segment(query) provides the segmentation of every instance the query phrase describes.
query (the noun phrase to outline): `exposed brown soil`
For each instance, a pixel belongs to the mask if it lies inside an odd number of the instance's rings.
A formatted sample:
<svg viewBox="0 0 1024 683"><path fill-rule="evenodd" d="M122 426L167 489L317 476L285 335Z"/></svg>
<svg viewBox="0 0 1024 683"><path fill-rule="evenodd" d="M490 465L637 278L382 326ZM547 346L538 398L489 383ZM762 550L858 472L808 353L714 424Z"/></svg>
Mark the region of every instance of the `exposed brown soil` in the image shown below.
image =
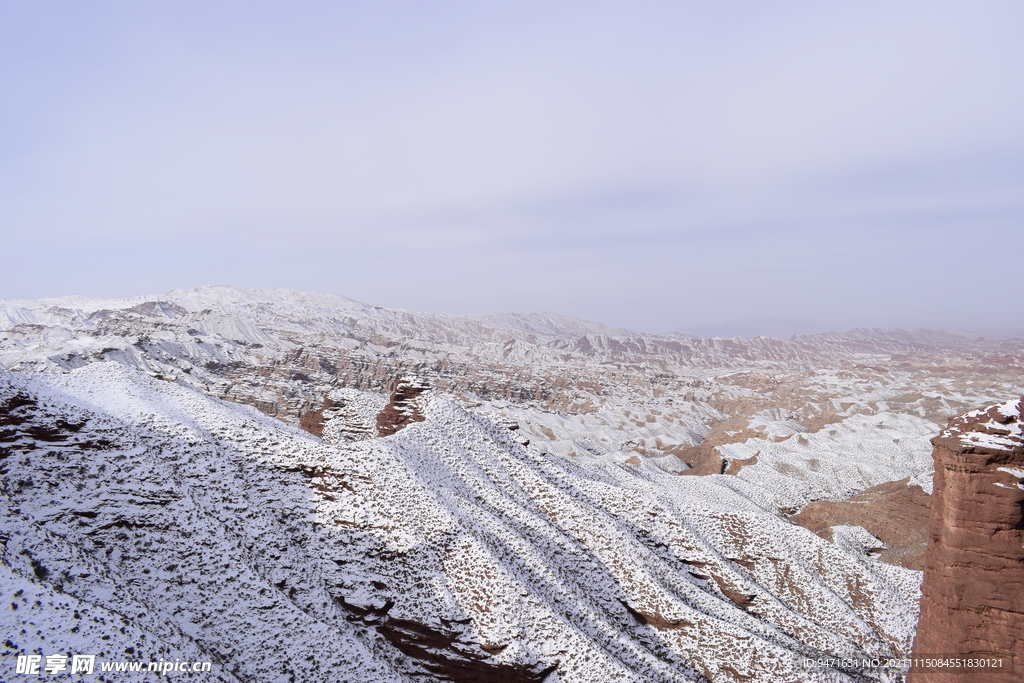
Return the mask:
<svg viewBox="0 0 1024 683"><path fill-rule="evenodd" d="M758 596L751 594L746 594L736 590L729 582L713 573L710 575L718 585L723 594L739 607L745 609L751 606L754 600Z"/></svg>
<svg viewBox="0 0 1024 683"><path fill-rule="evenodd" d="M679 473L682 475L699 476L724 473L727 463L715 445L701 444L673 453L691 468Z"/></svg>
<svg viewBox="0 0 1024 683"><path fill-rule="evenodd" d="M764 438L764 428L750 429L748 420L741 417L733 417L713 424L711 430L700 445L676 449L669 451L691 468L679 474L697 476L713 474L738 474L743 466L751 465L757 462L756 456L746 459L729 461L725 459L717 447L725 444L740 443L752 438Z"/></svg>
<svg viewBox="0 0 1024 683"><path fill-rule="evenodd" d="M743 467L753 465L758 462L758 456L760 451L749 458L743 459L732 459L728 461L724 474L737 475Z"/></svg>
<svg viewBox="0 0 1024 683"><path fill-rule="evenodd" d="M889 563L920 571L924 569L924 555L928 539L929 512L931 497L920 486L908 486L909 478L868 488L843 501L820 501L812 502L791 518L793 522L810 530L822 537L831 540L831 527L838 525L859 525L890 547L880 552L879 558Z"/></svg>

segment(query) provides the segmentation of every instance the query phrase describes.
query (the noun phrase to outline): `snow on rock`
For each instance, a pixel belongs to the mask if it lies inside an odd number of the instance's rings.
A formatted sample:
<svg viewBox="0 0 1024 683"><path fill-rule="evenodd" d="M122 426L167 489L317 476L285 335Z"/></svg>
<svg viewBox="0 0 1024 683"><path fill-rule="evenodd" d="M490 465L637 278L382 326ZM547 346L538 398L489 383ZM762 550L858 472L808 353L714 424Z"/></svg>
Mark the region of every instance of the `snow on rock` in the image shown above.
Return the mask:
<svg viewBox="0 0 1024 683"><path fill-rule="evenodd" d="M920 573L888 564L923 528L894 531L877 519L881 510L930 505L932 473L927 441L951 415L1024 393L1024 348L1019 340L988 340L937 331L857 330L775 340L646 335L546 313L455 316L381 308L336 295L212 286L112 301L84 297L0 302L0 369L0 442L4 494L4 586L27 597L5 614L13 653L93 645L110 655L130 646L138 656L213 660L221 680L412 681L771 681L850 680L858 672L805 672L795 667L796 654L901 653L913 636ZM996 447L1010 437L1005 406L978 416L971 448ZM1021 468L1004 467L988 489L1020 491ZM76 612L98 618L69 631Z"/></svg>
<svg viewBox="0 0 1024 683"><path fill-rule="evenodd" d="M1024 648L1024 500L1020 479L1024 471L1024 397L968 412L952 420L934 440L935 480L919 622L914 645L915 656L940 652L979 653L983 656L1000 655L1009 659L1009 667L970 673L967 679L1006 683L1020 680L1020 670L1013 671L1013 659L1020 663ZM911 671L908 679L918 683L950 683L962 679L958 671Z"/></svg>
<svg viewBox="0 0 1024 683"><path fill-rule="evenodd" d="M327 431L327 442L245 407L213 400L193 390L115 363L100 363L59 375L0 373L4 483L2 581L17 607L2 610L10 655L57 650L94 651L143 660L175 657L216 662L213 680L316 681L490 680L529 681L848 680L842 676L796 670L795 655L819 652L885 654L904 652L912 637L917 575L822 540L721 482L732 479L675 477L652 465L634 466L594 458L570 462L519 442L510 426L467 412L433 389L416 398L423 421L411 422L391 437L354 440Z"/></svg>
<svg viewBox="0 0 1024 683"><path fill-rule="evenodd" d="M798 507L822 498L842 499L858 491L909 476L911 485L919 485L930 493L932 466L929 438L934 435L934 425L926 420L910 415L882 412L875 415L856 415L814 433L797 433L782 439L750 439L742 443L721 446L720 450L729 457L737 459L756 458L756 463L744 466L737 476L774 492L779 507Z"/></svg>

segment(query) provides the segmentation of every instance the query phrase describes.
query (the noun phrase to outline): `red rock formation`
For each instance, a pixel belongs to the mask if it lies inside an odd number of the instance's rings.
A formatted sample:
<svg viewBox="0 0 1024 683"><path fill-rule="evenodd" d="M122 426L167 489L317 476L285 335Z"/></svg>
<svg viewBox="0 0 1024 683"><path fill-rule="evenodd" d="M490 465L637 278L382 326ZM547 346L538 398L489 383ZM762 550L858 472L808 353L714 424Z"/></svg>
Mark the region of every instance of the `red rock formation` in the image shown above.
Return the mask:
<svg viewBox="0 0 1024 683"><path fill-rule="evenodd" d="M325 422L325 415L336 405L329 397L325 397L322 404L321 408L314 410L307 411L300 416L300 428L319 437L323 437L323 430Z"/></svg>
<svg viewBox="0 0 1024 683"><path fill-rule="evenodd" d="M713 424L711 430L702 442L696 446L674 449L669 451L691 468L679 474L701 476L712 474L738 474L744 466L756 464L757 456L745 459L726 460L717 447L725 444L738 443L754 438L764 438L764 427L750 430L748 420L741 417L734 417Z"/></svg>
<svg viewBox="0 0 1024 683"><path fill-rule="evenodd" d="M402 379L397 385L391 396L389 403L380 413L377 418L377 427L378 435L382 437L391 435L413 422L423 421L424 417L420 414L413 401L418 396L430 388L425 384L411 379Z"/></svg>
<svg viewBox="0 0 1024 683"><path fill-rule="evenodd" d="M862 527L890 547L880 551L879 559L915 570L924 570L924 557L928 536L930 497L920 486L909 486L909 479L885 483L862 491L843 501L818 501L810 503L790 520L831 541L831 527L838 525L853 525Z"/></svg>
<svg viewBox="0 0 1024 683"><path fill-rule="evenodd" d="M1013 656L1014 671L1007 668L960 673L912 669L909 679L912 683L996 683L1018 681L1024 676L1024 490L1024 427L1021 422L1023 398L954 418L940 435L933 439L935 468L934 485L921 611L914 647L914 656L937 654L998 653Z"/></svg>

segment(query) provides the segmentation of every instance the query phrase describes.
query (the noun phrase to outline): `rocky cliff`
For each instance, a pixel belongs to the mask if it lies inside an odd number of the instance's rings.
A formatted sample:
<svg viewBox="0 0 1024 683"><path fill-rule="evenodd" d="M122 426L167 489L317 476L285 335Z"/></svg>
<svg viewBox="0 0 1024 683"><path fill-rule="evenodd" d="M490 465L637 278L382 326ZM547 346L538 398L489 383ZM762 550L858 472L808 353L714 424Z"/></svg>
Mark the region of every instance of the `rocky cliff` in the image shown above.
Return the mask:
<svg viewBox="0 0 1024 683"><path fill-rule="evenodd" d="M1022 399L971 412L952 420L941 434L933 439L935 468L929 543L926 553L920 617L914 645L915 656L938 654L997 653L1013 656L1015 672L1006 668L965 673L915 670L908 679L914 683L1018 681L1024 669L1024 475L1024 434L1021 419Z"/></svg>

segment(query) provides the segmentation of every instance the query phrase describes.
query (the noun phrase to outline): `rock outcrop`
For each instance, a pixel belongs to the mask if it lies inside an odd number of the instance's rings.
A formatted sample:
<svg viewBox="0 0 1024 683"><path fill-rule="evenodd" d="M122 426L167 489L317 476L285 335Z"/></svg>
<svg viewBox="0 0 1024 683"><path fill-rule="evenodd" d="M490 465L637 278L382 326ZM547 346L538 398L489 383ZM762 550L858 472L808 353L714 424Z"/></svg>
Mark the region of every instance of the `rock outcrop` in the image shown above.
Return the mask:
<svg viewBox="0 0 1024 683"><path fill-rule="evenodd" d="M301 415L299 423L300 428L318 437L322 437L326 417L335 406L335 402L329 397L325 397L320 407L306 412Z"/></svg>
<svg viewBox="0 0 1024 683"><path fill-rule="evenodd" d="M429 386L415 379L405 378L398 382L387 405L379 414L377 418L377 430L379 436L390 436L413 422L423 421L424 418L413 400L428 390Z"/></svg>
<svg viewBox="0 0 1024 683"><path fill-rule="evenodd" d="M797 514L791 517L791 521L810 530L828 540L832 540L832 527L839 525L852 525L864 528L888 547L878 549L879 559L911 569L919 571L924 569L924 556L927 545L930 497L920 486L909 485L909 478L868 488L843 501L815 501L806 506Z"/></svg>
<svg viewBox="0 0 1024 683"><path fill-rule="evenodd" d="M971 412L950 421L948 427L933 440L935 465L934 486L920 615L914 646L915 658L924 655L1002 654L1013 657L1014 671L1007 668L962 672L913 669L909 679L912 683L979 682L993 683L1019 681L1024 665L1024 469L1024 437L1021 399Z"/></svg>

